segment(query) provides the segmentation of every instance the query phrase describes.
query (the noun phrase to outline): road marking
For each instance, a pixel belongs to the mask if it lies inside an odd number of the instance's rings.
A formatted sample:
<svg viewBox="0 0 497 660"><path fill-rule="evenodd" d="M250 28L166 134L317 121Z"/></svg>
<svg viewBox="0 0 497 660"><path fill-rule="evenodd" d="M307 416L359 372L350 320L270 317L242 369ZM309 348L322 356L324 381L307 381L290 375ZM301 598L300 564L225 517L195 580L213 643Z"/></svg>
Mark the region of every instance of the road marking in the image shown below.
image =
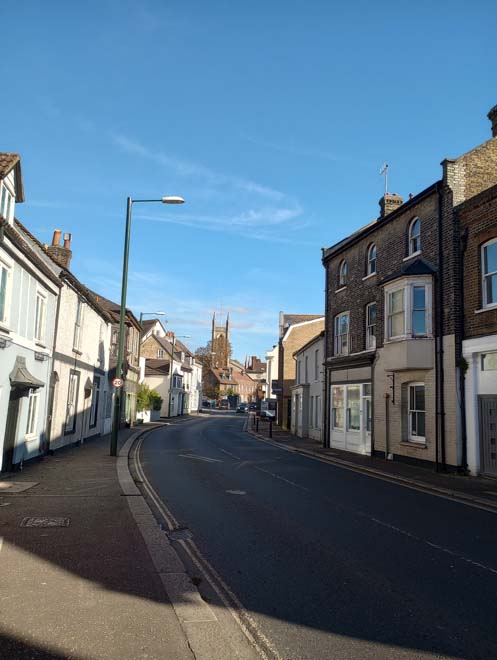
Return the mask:
<svg viewBox="0 0 497 660"><path fill-rule="evenodd" d="M309 489L283 477L255 465L253 467L257 470L271 476L303 491L309 492Z"/></svg>
<svg viewBox="0 0 497 660"><path fill-rule="evenodd" d="M229 494L238 495L246 495L246 491L236 490L226 490L225 492Z"/></svg>
<svg viewBox="0 0 497 660"><path fill-rule="evenodd" d="M224 449L220 447L216 447L218 450L237 460L241 460L241 458Z"/></svg>
<svg viewBox="0 0 497 660"><path fill-rule="evenodd" d="M284 660L258 626L257 622L253 619L237 597L226 584L217 572L201 553L192 539L178 542L221 600L250 643L264 660ZM180 525L172 513L158 495L146 476L141 465L139 454L144 437L143 435L139 440L134 451L133 460L136 470L143 482L142 486L151 499L171 530ZM270 655L261 647L261 643L265 646Z"/></svg>
<svg viewBox="0 0 497 660"><path fill-rule="evenodd" d="M223 461L219 459L213 459L213 458L194 455L182 454L178 454L179 457L189 458L191 459L198 460L211 463L222 463Z"/></svg>

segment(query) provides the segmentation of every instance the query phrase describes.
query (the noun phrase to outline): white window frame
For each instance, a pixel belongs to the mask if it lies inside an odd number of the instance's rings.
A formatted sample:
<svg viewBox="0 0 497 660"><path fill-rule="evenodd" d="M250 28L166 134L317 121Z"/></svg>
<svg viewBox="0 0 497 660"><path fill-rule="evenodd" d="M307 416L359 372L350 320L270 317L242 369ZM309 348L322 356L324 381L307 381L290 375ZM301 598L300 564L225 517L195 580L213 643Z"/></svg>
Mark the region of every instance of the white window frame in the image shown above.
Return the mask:
<svg viewBox="0 0 497 660"><path fill-rule="evenodd" d="M421 243L421 221L419 217L414 217L411 221L409 225L408 236L408 255L413 256L421 253L422 246ZM413 229L416 223L419 223L419 231L417 234L413 234Z"/></svg>
<svg viewBox="0 0 497 660"><path fill-rule="evenodd" d="M99 409L100 393L101 385L100 387L101 379L99 376L94 376L94 379L92 393L92 397L90 411L89 428L96 428L98 421Z"/></svg>
<svg viewBox="0 0 497 660"><path fill-rule="evenodd" d="M346 389L344 385L331 385L331 394L330 398L331 408L331 426L332 430L344 432L346 419L345 407ZM336 416L334 411L339 409L333 407L333 395L335 389L342 390L342 425L338 427L335 423Z"/></svg>
<svg viewBox="0 0 497 660"><path fill-rule="evenodd" d="M424 444L426 444L426 436L421 436L416 434L412 434L411 429L412 428L411 419L413 414L417 415L422 414L424 415L425 429L426 434L426 387L424 382L413 382L408 384L407 401L407 414L408 432L407 436L409 442ZM425 396L425 409L423 410L411 409L411 389L419 386L423 387Z"/></svg>
<svg viewBox="0 0 497 660"><path fill-rule="evenodd" d="M47 295L38 288L36 292L35 313L35 318L34 337L36 342L41 343L45 343L46 327L47 303Z"/></svg>
<svg viewBox="0 0 497 660"><path fill-rule="evenodd" d="M350 352L350 312L348 311L336 315L334 321L334 355L348 355ZM340 320L344 317L348 318L347 319L347 332L344 334L340 334L338 331L341 326ZM347 337L346 342L345 351L344 349L343 337Z"/></svg>
<svg viewBox="0 0 497 660"><path fill-rule="evenodd" d="M83 302L79 297L77 301L76 313L76 317L74 329L73 342L73 349L79 352L81 344L81 332L83 316Z"/></svg>
<svg viewBox="0 0 497 660"><path fill-rule="evenodd" d="M2 216L6 219L9 224L12 224L14 213L15 200L15 196L6 184L5 180L0 183L0 216Z"/></svg>
<svg viewBox="0 0 497 660"><path fill-rule="evenodd" d="M482 298L483 308L492 308L497 307L497 300L494 302L488 302L487 293L487 279L497 275L497 271L485 272L485 250L490 246L497 243L497 237L488 241L481 246L481 258L482 288Z"/></svg>
<svg viewBox="0 0 497 660"><path fill-rule="evenodd" d="M0 259L0 285L1 287L2 275L2 271L5 272L5 284L4 307L3 313L0 317L0 325L8 326L10 319L10 310L12 286L11 285L12 275L13 271L12 264L2 256Z"/></svg>
<svg viewBox="0 0 497 660"><path fill-rule="evenodd" d="M33 438L37 436L36 432L38 419L39 405L39 389L30 389L28 397L28 412L26 424L25 438Z"/></svg>
<svg viewBox="0 0 497 660"><path fill-rule="evenodd" d="M163 359L164 357L164 349L159 348L158 350L157 348L157 358L159 359Z"/></svg>
<svg viewBox="0 0 497 660"><path fill-rule="evenodd" d="M367 276L371 275L376 274L376 270L377 252L376 246L373 242L368 248L367 255ZM374 251L374 257L372 255Z"/></svg>
<svg viewBox="0 0 497 660"><path fill-rule="evenodd" d="M347 285L348 275L348 267L347 262L346 260L342 260L339 267L339 288L344 287Z"/></svg>
<svg viewBox="0 0 497 660"><path fill-rule="evenodd" d="M386 321L384 325L384 339L386 343L399 340L417 338L421 339L426 338L431 338L433 330L433 300L432 295L433 287L432 278L420 276L400 279L391 284L385 286L384 293L384 313ZM399 290L404 290L404 332L399 335L390 335L390 316L389 311L390 295ZM425 287L425 309L426 333L415 334L413 329L414 295L414 287Z"/></svg>
<svg viewBox="0 0 497 660"><path fill-rule="evenodd" d="M319 349L315 349L314 356L314 360L315 364L314 365L314 378L315 382L319 382Z"/></svg>
<svg viewBox="0 0 497 660"><path fill-rule="evenodd" d="M376 333L377 319L378 307L376 301L372 301L366 305L365 315L366 327L366 350L371 350L376 348ZM376 309L376 316L374 324L371 323L370 314L370 310L374 305ZM371 331L372 327L375 330Z"/></svg>
<svg viewBox="0 0 497 660"><path fill-rule="evenodd" d="M77 413L78 393L80 376L79 372L71 370L69 374L68 393L66 407L66 412L65 427L64 434L71 434L76 431ZM70 420L72 424L68 424Z"/></svg>

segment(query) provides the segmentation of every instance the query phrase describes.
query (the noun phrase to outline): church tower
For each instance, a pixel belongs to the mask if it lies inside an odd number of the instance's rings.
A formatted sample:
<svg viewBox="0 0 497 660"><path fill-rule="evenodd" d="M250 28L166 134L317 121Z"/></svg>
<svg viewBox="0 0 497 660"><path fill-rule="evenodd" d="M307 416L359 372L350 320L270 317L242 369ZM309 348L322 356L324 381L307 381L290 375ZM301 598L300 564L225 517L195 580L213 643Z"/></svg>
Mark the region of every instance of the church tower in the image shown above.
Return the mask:
<svg viewBox="0 0 497 660"><path fill-rule="evenodd" d="M222 369L228 369L231 356L231 346L229 340L229 312L227 315L225 325L218 325L216 322L216 314L214 311L212 322L212 351L214 354L212 357L212 366Z"/></svg>

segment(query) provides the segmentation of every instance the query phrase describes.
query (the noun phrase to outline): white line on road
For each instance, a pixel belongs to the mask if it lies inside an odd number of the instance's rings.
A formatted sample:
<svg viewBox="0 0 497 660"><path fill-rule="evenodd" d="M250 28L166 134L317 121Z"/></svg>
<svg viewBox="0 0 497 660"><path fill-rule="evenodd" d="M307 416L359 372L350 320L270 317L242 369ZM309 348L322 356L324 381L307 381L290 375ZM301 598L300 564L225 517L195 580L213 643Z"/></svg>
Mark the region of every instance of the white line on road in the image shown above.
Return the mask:
<svg viewBox="0 0 497 660"><path fill-rule="evenodd" d="M220 447L217 447L218 450L237 460L241 460L241 457L237 456L230 452Z"/></svg>
<svg viewBox="0 0 497 660"><path fill-rule="evenodd" d="M189 458L191 459L198 460L211 463L222 463L223 461L219 459L215 459L201 456L184 454L178 454L179 457Z"/></svg>
<svg viewBox="0 0 497 660"><path fill-rule="evenodd" d="M306 492L309 492L309 489L303 486L276 474L262 468L254 465L254 469L269 475L290 485Z"/></svg>

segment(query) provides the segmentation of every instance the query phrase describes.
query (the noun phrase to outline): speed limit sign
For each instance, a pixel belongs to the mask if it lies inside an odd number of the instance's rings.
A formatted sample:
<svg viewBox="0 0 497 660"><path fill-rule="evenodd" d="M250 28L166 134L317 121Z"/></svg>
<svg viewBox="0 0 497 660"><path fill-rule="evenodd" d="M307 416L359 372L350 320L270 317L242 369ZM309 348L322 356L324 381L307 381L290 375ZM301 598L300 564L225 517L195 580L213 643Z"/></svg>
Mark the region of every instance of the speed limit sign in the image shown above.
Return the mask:
<svg viewBox="0 0 497 660"><path fill-rule="evenodd" d="M114 378L112 382L113 386L117 388L119 388L123 386L123 382L124 382L122 378Z"/></svg>

